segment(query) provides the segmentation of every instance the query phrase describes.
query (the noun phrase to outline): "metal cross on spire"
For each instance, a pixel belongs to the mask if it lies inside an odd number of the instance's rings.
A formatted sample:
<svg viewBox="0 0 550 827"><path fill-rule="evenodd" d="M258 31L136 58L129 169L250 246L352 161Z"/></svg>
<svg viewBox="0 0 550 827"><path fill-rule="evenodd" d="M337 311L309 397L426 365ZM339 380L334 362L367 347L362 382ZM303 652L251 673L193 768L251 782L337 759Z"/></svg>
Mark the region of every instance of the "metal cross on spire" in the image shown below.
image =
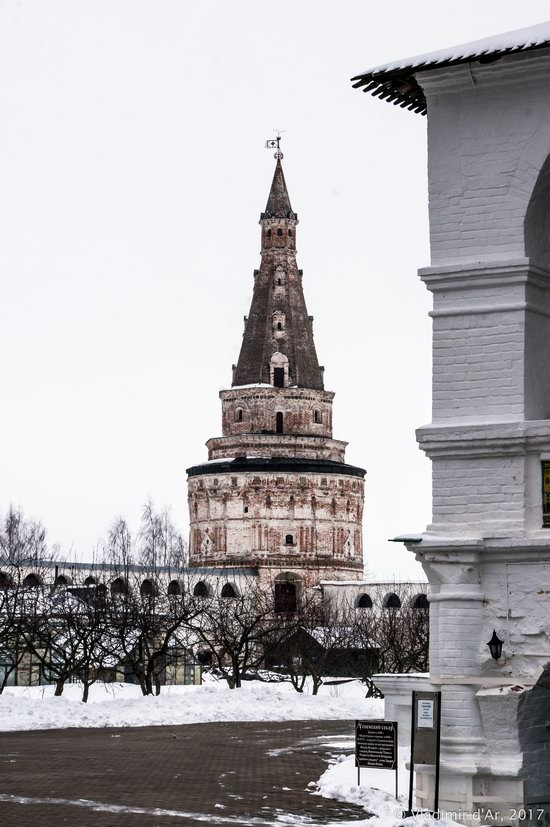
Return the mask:
<svg viewBox="0 0 550 827"><path fill-rule="evenodd" d="M274 158L277 160L281 160L285 157L280 149L280 143L282 130L276 130L276 139L267 140L265 144L265 148L275 148Z"/></svg>

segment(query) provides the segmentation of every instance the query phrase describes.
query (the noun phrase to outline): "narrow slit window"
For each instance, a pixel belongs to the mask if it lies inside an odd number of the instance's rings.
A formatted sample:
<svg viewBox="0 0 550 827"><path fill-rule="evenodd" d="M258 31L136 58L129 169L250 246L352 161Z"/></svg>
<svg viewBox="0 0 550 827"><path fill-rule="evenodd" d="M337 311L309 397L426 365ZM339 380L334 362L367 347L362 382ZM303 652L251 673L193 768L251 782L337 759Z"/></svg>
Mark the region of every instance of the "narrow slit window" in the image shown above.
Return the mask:
<svg viewBox="0 0 550 827"><path fill-rule="evenodd" d="M283 413L281 412L277 412L276 415L276 433L281 434L283 433L283 424L284 426Z"/></svg>

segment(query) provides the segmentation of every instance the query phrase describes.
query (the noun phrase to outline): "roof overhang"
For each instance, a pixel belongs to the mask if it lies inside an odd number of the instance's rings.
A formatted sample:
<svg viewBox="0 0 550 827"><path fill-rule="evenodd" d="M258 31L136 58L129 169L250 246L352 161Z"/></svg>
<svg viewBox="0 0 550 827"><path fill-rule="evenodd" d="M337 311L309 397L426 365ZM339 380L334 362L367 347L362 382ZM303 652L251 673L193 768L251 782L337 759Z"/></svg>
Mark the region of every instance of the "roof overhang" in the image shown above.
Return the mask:
<svg viewBox="0 0 550 827"><path fill-rule="evenodd" d="M416 77L419 73L441 68L474 62L484 64L495 62L506 55L537 50L550 46L550 21L533 26L497 35L437 51L399 60L373 68L353 77L351 81L354 88L362 88L364 92L369 92L374 96L417 113L426 115L427 111L426 99L422 88Z"/></svg>

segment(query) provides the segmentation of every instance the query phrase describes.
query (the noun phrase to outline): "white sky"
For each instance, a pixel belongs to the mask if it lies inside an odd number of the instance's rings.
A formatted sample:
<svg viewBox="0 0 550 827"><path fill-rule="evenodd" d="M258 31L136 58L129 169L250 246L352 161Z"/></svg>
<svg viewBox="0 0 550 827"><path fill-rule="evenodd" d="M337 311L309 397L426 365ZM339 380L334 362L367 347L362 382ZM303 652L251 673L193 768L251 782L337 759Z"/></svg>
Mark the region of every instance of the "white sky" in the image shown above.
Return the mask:
<svg viewBox="0 0 550 827"><path fill-rule="evenodd" d="M412 555L386 538L408 531L421 531L430 520L430 466L415 444L414 428L430 420L430 298L415 272L429 263L427 215L425 119L351 89L349 77L382 62L525 26L550 18L550 2L499 0L381 4L372 0L281 0L277 2L144 0L0 0L0 259L1 289L0 348L2 371L0 512L12 503L45 522L50 542L60 542L63 552L86 560L114 517L123 513L135 527L144 501L150 495L157 506L171 505L176 522L187 527L186 467L206 459L205 440L222 432L218 389L229 386L253 287L252 270L259 265L259 214L265 204L275 162L263 142L282 128L285 172L294 209L299 213L298 257L327 388L335 391L335 437L349 440L348 461L367 468L365 543L368 568L381 577L419 574Z"/></svg>

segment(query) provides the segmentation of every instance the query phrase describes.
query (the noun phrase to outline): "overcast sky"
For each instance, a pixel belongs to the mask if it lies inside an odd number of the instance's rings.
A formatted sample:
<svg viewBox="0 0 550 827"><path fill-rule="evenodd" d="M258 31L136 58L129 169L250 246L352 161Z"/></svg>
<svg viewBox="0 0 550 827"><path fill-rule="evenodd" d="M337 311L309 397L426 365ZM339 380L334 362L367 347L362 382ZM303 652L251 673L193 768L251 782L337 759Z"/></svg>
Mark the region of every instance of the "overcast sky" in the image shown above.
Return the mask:
<svg viewBox="0 0 550 827"><path fill-rule="evenodd" d="M136 528L143 502L150 496L158 507L170 504L175 521L187 531L186 467L206 459L205 440L221 433L220 389L229 386L251 297L253 269L259 266L259 214L265 205L275 161L263 143L282 128L285 172L294 210L299 213L298 258L327 388L335 391L335 437L349 440L348 461L366 467L365 554L369 571L380 576L411 576L419 571L411 554L386 539L402 532L423 530L430 519L430 466L415 444L415 427L430 421L430 298L415 271L428 263L426 120L352 89L349 77L382 62L537 23L550 17L549 2L506 0L419 1L384 4L370 0L249 2L141 0L0 1L0 230L2 403L1 408L0 513L12 503L46 524L49 540L79 559L87 559L115 516L123 513Z"/></svg>

